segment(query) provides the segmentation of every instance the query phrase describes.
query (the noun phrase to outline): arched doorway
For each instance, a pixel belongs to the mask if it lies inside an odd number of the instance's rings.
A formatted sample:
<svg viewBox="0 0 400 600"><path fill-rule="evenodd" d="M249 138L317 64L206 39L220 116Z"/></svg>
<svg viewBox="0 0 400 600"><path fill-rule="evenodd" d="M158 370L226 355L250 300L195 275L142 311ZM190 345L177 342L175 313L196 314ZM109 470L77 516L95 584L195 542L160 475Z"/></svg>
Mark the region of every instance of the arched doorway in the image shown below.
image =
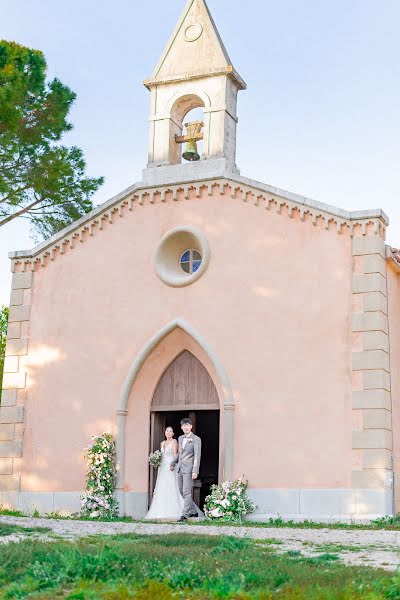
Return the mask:
<svg viewBox="0 0 400 600"><path fill-rule="evenodd" d="M219 461L220 416L218 395L214 382L204 365L189 350L183 350L172 362L163 373L154 392L150 409L150 451L159 450L166 426L172 426L174 430L176 439L181 435L180 420L185 417L190 417L193 423L193 431L202 438L202 454L199 478L195 481L194 494L194 501L202 508L205 498L209 493L211 485L218 483ZM151 500L155 482L155 471L151 468L149 472L149 496Z"/></svg>
<svg viewBox="0 0 400 600"><path fill-rule="evenodd" d="M146 513L148 504L148 475L147 460L149 448L149 416L152 398L156 385L165 369L184 348L188 349L201 360L211 374L217 388L220 401L220 436L219 481L231 480L233 476L233 434L235 399L228 375L220 358L208 341L187 321L179 318L172 320L151 337L135 356L122 385L116 415L116 454L117 476L116 496L119 502L121 515L128 514L141 517ZM137 443L138 435L142 443ZM129 430L129 421L133 429ZM168 360L164 360L164 356L168 356Z"/></svg>

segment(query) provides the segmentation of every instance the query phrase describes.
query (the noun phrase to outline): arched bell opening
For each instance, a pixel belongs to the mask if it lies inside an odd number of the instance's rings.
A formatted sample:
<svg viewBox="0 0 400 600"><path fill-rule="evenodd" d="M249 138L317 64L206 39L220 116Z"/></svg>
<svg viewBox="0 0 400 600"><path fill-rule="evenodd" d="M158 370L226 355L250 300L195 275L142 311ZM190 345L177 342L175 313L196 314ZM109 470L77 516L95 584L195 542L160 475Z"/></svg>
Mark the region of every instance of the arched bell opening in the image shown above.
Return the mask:
<svg viewBox="0 0 400 600"><path fill-rule="evenodd" d="M205 146L203 142L205 127L205 121L206 117L204 112L205 104L203 100L198 96L194 94L189 94L178 99L174 102L171 111L170 164L178 164L182 162L195 162L201 159Z"/></svg>

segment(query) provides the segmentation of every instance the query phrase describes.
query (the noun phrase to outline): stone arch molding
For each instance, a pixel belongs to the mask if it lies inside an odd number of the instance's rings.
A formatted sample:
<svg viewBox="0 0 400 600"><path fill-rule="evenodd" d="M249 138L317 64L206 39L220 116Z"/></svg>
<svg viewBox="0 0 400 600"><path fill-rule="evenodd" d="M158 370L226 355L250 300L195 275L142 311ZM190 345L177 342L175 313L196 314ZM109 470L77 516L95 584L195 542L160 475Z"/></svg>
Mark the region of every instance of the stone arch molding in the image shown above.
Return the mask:
<svg viewBox="0 0 400 600"><path fill-rule="evenodd" d="M185 94L181 91L172 95L167 106L167 112L175 121L177 118L177 106L181 103L183 108L182 115L182 120L192 108L202 107L205 113L211 111L211 100L208 94L199 88L194 87L185 91ZM177 124L180 124L179 119Z"/></svg>
<svg viewBox="0 0 400 600"><path fill-rule="evenodd" d="M196 341L208 356L218 376L221 385L223 396L223 414L225 429L225 454L224 471L225 479L231 480L233 476L233 413L235 405L232 389L228 376L220 359L205 339L188 323L184 319L177 318L159 330L146 344L140 351L134 360L130 368L121 390L117 412L116 458L117 464L117 492L123 492L125 480L125 443L126 417L128 413L128 401L133 386L143 365L152 352L164 338L177 328L181 329ZM135 410L133 405L130 410Z"/></svg>

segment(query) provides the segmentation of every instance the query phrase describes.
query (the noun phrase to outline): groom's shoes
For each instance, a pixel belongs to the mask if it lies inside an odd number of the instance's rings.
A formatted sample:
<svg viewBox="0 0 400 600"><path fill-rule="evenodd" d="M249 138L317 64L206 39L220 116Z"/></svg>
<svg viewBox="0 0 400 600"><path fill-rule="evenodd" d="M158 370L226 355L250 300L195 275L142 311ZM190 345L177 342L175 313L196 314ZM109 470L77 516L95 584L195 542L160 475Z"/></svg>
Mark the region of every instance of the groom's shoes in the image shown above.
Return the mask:
<svg viewBox="0 0 400 600"><path fill-rule="evenodd" d="M182 515L177 521L178 522L183 522L187 521L187 518L186 517Z"/></svg>
<svg viewBox="0 0 400 600"><path fill-rule="evenodd" d="M190 514L188 518L195 518L193 517L197 518L198 516L197 512L195 513Z"/></svg>

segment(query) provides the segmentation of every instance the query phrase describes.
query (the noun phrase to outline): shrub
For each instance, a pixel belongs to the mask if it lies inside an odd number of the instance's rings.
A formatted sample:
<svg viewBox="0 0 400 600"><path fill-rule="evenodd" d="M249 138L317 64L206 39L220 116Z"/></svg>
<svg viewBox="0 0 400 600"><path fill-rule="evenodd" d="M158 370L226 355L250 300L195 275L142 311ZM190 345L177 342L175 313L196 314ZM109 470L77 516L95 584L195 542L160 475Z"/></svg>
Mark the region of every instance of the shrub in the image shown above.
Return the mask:
<svg viewBox="0 0 400 600"><path fill-rule="evenodd" d="M212 520L237 521L241 521L244 515L250 514L256 508L254 504L247 495L248 483L244 478L240 478L231 482L225 482L221 485L213 485L211 488L211 493L206 499L204 508L206 517Z"/></svg>

